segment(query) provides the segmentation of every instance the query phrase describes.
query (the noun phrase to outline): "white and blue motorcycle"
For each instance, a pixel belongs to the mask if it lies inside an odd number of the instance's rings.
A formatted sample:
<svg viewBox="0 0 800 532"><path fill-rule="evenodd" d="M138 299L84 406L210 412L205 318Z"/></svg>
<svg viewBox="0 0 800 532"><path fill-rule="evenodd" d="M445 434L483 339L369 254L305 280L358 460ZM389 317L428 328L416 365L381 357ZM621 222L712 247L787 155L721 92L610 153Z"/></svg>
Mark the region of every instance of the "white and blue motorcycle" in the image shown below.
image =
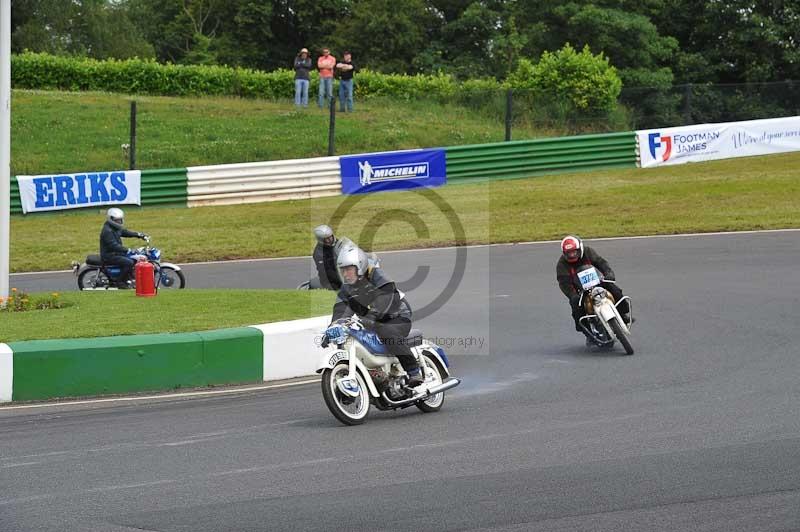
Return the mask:
<svg viewBox="0 0 800 532"><path fill-rule="evenodd" d="M406 341L423 371L425 381L412 389L406 385L407 375L396 357L390 355L375 333L363 327L358 316L354 315L327 328L326 335L334 350L328 349L321 358L317 372L322 374L321 384L324 401L331 412L338 420L347 425L356 425L365 422L371 405L381 410L392 410L414 406L427 413L439 411L443 405L446 391L460 384L460 380L450 376L448 359L443 349L435 344L424 340L420 331L412 329Z"/></svg>

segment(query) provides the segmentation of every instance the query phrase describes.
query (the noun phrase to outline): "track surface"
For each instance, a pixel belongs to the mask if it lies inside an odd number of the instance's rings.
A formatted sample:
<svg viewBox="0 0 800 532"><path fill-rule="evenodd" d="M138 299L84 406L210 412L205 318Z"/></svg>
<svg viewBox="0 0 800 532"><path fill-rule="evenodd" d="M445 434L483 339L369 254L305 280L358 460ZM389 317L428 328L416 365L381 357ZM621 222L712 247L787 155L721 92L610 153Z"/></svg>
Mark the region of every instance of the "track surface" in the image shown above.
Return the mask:
<svg viewBox="0 0 800 532"><path fill-rule="evenodd" d="M594 530L777 531L800 530L800 333L797 329L800 232L602 241L595 247L610 260L625 291L634 297L636 356L587 351L571 326L567 305L553 283L557 244L470 248L466 276L452 300L420 324L428 335L475 338L475 345L451 347L453 368L465 383L449 393L443 412L424 416L414 408L396 413L373 412L365 426L341 427L325 409L318 385L187 400L157 400L121 405L56 406L32 410L0 410L0 530L160 531L301 530L484 530L523 531ZM259 286L291 286L300 280L292 261L192 267L188 276L194 286L232 286L233 280ZM407 296L417 309L449 279L454 249L384 255L384 265L399 280L409 278L418 264L431 265L430 278Z"/></svg>

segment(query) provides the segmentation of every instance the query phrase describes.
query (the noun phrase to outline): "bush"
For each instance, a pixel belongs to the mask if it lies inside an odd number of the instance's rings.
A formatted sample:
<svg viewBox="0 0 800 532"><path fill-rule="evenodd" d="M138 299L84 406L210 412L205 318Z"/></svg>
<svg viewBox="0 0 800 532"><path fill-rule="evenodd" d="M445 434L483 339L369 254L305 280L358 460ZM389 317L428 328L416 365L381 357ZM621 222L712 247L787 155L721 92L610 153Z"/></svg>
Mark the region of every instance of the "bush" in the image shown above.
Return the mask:
<svg viewBox="0 0 800 532"><path fill-rule="evenodd" d="M154 61L137 59L97 61L93 59L58 56L28 52L12 56L12 82L15 88L80 91L95 91L172 96L222 95L271 99L292 99L294 88L294 71L284 69L268 72L257 71L249 69L214 66L160 64ZM452 98L459 90L459 86L453 77L445 74L411 76L392 74L382 74L363 69L358 73L356 92L359 97L387 96L411 99L426 97ZM311 92L318 90L318 76L312 71ZM496 89L500 83L491 81Z"/></svg>
<svg viewBox="0 0 800 532"><path fill-rule="evenodd" d="M507 83L511 88L531 91L536 99L561 109L565 109L584 115L599 116L612 112L615 108L622 87L622 83L615 69L602 54L593 55L587 45L579 54L567 43L562 49L555 52L544 52L539 62L535 65L527 59L520 60L518 67L508 78Z"/></svg>

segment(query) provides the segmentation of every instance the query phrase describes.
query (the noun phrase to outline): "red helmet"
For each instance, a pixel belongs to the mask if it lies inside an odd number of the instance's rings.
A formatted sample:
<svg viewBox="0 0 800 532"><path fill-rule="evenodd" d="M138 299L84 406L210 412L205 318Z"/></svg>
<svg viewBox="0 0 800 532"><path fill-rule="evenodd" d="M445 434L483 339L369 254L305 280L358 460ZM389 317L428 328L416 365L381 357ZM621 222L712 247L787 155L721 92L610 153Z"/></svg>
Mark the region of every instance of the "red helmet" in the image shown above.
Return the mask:
<svg viewBox="0 0 800 532"><path fill-rule="evenodd" d="M581 259L583 257L584 249L582 240L575 236L566 236L561 242L561 247L562 253L567 262L574 263Z"/></svg>

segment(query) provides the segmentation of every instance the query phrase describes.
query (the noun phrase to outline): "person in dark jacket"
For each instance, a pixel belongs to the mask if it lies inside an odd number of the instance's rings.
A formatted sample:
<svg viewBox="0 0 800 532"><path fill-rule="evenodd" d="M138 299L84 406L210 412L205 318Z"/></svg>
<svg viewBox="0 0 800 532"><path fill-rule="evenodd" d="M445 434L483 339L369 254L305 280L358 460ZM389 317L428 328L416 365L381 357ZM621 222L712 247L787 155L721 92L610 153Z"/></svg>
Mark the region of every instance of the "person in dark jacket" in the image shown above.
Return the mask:
<svg viewBox="0 0 800 532"><path fill-rule="evenodd" d="M317 272L320 286L325 289L334 290L339 290L342 284L337 267L336 262L339 251L344 247L348 245L354 245L347 237L337 238L334 234L332 228L327 225L319 225L313 230L317 243L313 251L312 255Z"/></svg>
<svg viewBox="0 0 800 532"><path fill-rule="evenodd" d="M340 112L353 112L353 91L354 93L353 77L356 67L352 61L351 54L348 50L343 53L343 60L339 62L336 66L339 79L339 99L340 103L339 108Z"/></svg>
<svg viewBox="0 0 800 532"><path fill-rule="evenodd" d="M333 308L332 322L357 314L365 328L374 330L385 346L388 352L397 358L408 376L407 385L413 387L424 383L424 377L416 358L404 341L412 328L412 309L394 282L379 267L370 267L366 253L355 245L349 245L340 252L337 258L337 264L342 280L342 285Z"/></svg>
<svg viewBox="0 0 800 532"><path fill-rule="evenodd" d="M296 106L308 107L308 91L310 82L309 73L313 65L312 61L309 55L308 49L302 48L294 60L295 80L295 97L294 102Z"/></svg>
<svg viewBox="0 0 800 532"><path fill-rule="evenodd" d="M617 302L624 296L622 290L615 282L615 275L609 263L591 247L584 245L582 240L575 236L567 236L561 242L562 253L557 263L556 274L559 287L562 292L569 300L573 319L577 331L585 333L579 324L579 319L586 314L580 302L582 288L577 273L582 266L594 266L603 276L602 286L610 292ZM630 325L629 306L626 299L618 308L624 320Z"/></svg>
<svg viewBox="0 0 800 532"><path fill-rule="evenodd" d="M127 256L129 249L122 244L122 238L138 237L143 239L148 237L145 234L124 229L124 212L118 208L110 208L107 212L107 219L102 228L100 235L100 253L102 261L107 265L119 266L121 270L118 285L127 287L131 278L131 274L135 261Z"/></svg>

